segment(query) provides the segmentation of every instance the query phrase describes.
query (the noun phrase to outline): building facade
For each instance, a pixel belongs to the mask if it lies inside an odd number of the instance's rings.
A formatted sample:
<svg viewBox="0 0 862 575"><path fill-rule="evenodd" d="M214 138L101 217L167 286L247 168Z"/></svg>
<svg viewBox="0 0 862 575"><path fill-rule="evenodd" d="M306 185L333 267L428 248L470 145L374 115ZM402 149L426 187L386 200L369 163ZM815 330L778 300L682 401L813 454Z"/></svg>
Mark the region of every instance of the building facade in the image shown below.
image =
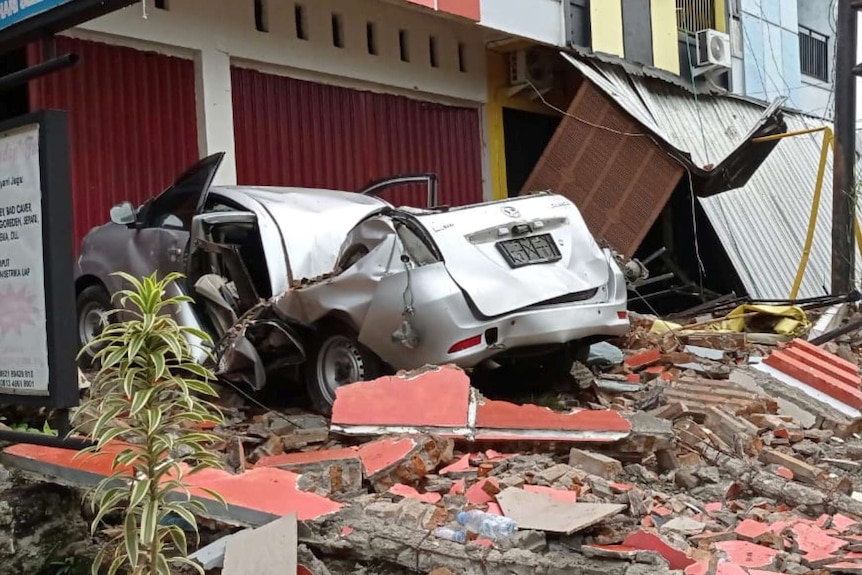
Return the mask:
<svg viewBox="0 0 862 575"><path fill-rule="evenodd" d="M833 73L835 26L835 0L677 0L678 25L681 43L693 41L696 30L708 27L728 34L731 60L726 86L734 93L769 102L778 97L788 98L785 105L819 117L831 118L834 106ZM718 15L712 22L696 15L705 13ZM685 52L681 50L681 61L686 60ZM696 61L697 55L693 50L690 55ZM680 62L684 72L685 62Z"/></svg>

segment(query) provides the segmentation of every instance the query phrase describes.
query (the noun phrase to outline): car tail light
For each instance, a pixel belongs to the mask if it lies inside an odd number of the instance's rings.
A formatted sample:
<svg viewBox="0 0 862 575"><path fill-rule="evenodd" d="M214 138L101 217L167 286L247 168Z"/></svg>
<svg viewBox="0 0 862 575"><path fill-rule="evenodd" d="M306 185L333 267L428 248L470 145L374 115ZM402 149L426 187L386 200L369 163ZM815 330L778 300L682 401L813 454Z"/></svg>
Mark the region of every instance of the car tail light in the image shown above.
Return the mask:
<svg viewBox="0 0 862 575"><path fill-rule="evenodd" d="M628 318L628 312L624 310L625 311L618 311L617 313L618 317L620 320L624 320Z"/></svg>
<svg viewBox="0 0 862 575"><path fill-rule="evenodd" d="M477 335L463 340L452 345L448 351L449 354L451 354L459 352L481 344L482 340L482 335Z"/></svg>

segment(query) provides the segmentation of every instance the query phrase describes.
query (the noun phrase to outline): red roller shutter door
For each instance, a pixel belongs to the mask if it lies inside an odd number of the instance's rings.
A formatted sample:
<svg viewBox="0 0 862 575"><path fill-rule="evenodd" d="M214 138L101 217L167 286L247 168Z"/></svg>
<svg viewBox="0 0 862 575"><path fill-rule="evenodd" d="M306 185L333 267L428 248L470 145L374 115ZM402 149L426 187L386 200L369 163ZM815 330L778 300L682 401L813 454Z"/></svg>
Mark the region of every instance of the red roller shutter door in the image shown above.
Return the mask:
<svg viewBox="0 0 862 575"><path fill-rule="evenodd" d="M238 184L277 185L355 190L378 178L410 172L435 172L440 178L440 203L460 205L482 201L482 186L480 113L477 108L446 106L398 96L356 90L298 80L235 67L232 72ZM395 203L424 204L424 195L403 191L385 196Z"/></svg>
<svg viewBox="0 0 862 575"><path fill-rule="evenodd" d="M57 53L74 52L82 58L75 68L30 83L30 109L54 108L67 110L69 116L72 183L74 208L74 235L77 247L82 237L93 227L106 222L112 205L125 200L138 204L170 184L177 174L198 159L194 71L194 61L90 41L57 37ZM30 61L37 61L38 49L31 46Z"/></svg>

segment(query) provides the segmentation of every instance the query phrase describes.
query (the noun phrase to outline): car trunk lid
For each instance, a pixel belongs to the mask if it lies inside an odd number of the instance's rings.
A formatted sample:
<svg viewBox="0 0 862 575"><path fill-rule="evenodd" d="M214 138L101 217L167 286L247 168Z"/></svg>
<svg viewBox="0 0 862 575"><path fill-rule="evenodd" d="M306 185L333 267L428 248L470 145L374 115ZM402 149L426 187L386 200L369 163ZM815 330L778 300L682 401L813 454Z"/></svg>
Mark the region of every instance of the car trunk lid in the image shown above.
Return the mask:
<svg viewBox="0 0 862 575"><path fill-rule="evenodd" d="M608 261L588 229L575 205L561 195L542 194L454 209L444 212L422 215L418 218L436 242L450 275L483 316L493 317L573 294L583 294L602 289L609 279Z"/></svg>

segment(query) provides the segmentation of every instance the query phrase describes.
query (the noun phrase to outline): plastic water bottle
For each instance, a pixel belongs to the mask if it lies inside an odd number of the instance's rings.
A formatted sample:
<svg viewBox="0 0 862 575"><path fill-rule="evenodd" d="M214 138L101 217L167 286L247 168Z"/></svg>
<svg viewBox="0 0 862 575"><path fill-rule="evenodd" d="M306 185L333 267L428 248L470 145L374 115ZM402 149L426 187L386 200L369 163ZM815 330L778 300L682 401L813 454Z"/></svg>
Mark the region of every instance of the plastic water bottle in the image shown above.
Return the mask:
<svg viewBox="0 0 862 575"><path fill-rule="evenodd" d="M463 531L457 531L452 529L440 527L434 530L433 533L438 538L461 543L465 543L467 539L467 534Z"/></svg>
<svg viewBox="0 0 862 575"><path fill-rule="evenodd" d="M509 518L484 512L479 510L472 510L467 512L459 512L457 516L458 523L463 526L469 531L492 540L503 539L514 535L517 530L517 525L515 521Z"/></svg>

